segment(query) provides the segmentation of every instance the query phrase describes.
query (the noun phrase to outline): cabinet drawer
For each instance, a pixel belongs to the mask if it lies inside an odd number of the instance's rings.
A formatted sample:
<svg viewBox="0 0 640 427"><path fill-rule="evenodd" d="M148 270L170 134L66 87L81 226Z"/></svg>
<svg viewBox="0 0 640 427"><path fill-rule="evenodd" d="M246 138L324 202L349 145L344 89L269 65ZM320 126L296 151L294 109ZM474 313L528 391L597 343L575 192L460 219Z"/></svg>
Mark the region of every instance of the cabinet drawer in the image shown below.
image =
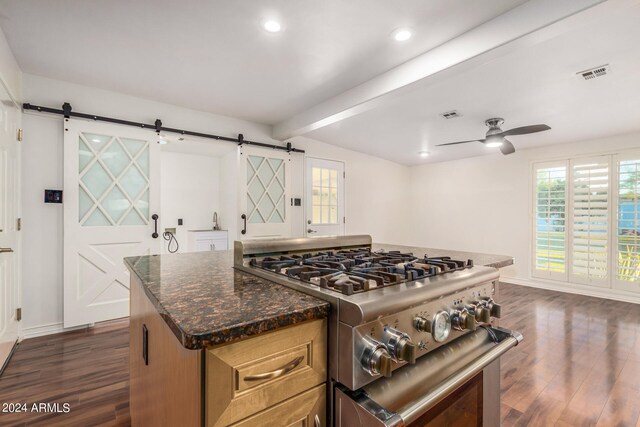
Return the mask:
<svg viewBox="0 0 640 427"><path fill-rule="evenodd" d="M237 422L300 394L326 381L326 320L322 319L290 327L234 343L206 350L206 414L208 426L223 426Z"/></svg>
<svg viewBox="0 0 640 427"><path fill-rule="evenodd" d="M324 384L250 417L232 425L232 427L253 427L276 426L299 427L321 427L326 425L326 387Z"/></svg>

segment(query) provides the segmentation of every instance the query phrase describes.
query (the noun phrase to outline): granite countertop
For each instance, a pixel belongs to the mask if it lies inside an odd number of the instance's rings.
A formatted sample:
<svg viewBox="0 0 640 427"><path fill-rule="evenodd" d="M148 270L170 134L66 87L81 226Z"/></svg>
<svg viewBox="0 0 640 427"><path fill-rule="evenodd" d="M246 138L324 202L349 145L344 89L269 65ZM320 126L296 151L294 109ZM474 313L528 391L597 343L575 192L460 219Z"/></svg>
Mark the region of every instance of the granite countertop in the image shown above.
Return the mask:
<svg viewBox="0 0 640 427"><path fill-rule="evenodd" d="M244 338L308 320L327 317L330 309L329 303L263 279L233 269L233 251L214 251L208 252L146 256L125 258L125 264L141 281L146 294L183 346L189 349L199 349Z"/></svg>
<svg viewBox="0 0 640 427"><path fill-rule="evenodd" d="M373 250L380 250L410 252L416 256L420 256L426 255L430 257L435 257L448 256L454 259L463 260L472 259L475 265L482 265L496 268L500 268L513 265L514 261L514 257L503 255L497 255L469 252L450 250L429 248L410 246L405 246L381 243L373 243Z"/></svg>

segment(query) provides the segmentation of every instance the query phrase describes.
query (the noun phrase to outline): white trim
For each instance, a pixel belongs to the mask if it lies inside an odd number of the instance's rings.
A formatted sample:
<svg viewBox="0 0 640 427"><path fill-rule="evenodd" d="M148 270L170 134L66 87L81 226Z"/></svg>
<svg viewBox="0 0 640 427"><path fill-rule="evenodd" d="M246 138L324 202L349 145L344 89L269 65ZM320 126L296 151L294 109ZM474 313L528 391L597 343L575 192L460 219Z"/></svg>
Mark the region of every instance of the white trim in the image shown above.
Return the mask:
<svg viewBox="0 0 640 427"><path fill-rule="evenodd" d="M90 326L84 325L67 328L64 328L62 322L57 322L59 323L54 323L41 325L27 328L23 328L22 333L20 337L20 341L26 339L55 334L71 331L75 330L88 328Z"/></svg>
<svg viewBox="0 0 640 427"><path fill-rule="evenodd" d="M586 285L563 282L557 282L539 279L524 279L504 276L500 278L501 282L530 287L580 295L614 300L638 304L640 304L640 294L623 291L618 289L602 288Z"/></svg>

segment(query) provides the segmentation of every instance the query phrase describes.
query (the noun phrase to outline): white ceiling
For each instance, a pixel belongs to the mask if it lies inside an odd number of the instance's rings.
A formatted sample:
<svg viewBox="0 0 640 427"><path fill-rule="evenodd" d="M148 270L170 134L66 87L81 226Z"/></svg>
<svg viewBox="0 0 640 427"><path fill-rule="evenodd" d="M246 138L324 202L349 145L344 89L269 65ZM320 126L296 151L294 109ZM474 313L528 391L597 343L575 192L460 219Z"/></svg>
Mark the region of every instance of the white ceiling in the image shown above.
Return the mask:
<svg viewBox="0 0 640 427"><path fill-rule="evenodd" d="M487 154L501 155L497 149L489 149L478 142L448 147L434 147L438 144L484 137L486 130L484 120L493 117L504 117L503 130L530 124L547 123L553 130L533 135L508 137L518 150L640 130L640 79L638 75L640 68L640 1L631 6L612 10L607 14L599 14L597 25L585 25L545 41L523 47L502 56L483 61L473 68L422 84L417 90L387 102L382 106L309 133L309 137L409 165L442 161ZM575 72L610 63L612 71L610 75L589 81L578 79ZM438 114L453 109L458 110L464 117L446 120ZM425 160L417 156L422 149L432 154Z"/></svg>
<svg viewBox="0 0 640 427"><path fill-rule="evenodd" d="M150 99L269 124L276 123L386 71L525 2L525 0L405 0L399 1L377 0L235 0L231 1L107 0L0 0L0 22L18 62L24 72L116 91ZM396 43L388 35L401 25L415 29L415 37L404 43ZM278 34L269 34L260 27L264 19L279 18L286 30Z"/></svg>
<svg viewBox="0 0 640 427"><path fill-rule="evenodd" d="M0 24L20 65L25 72L111 90L196 109L276 125L350 92L365 83L391 74L394 67L410 65L409 60L425 52L452 47L454 56L462 46L446 42L462 34L469 45L486 37L501 46L384 96L374 97L375 108L362 110L305 135L325 142L409 165L498 153L478 143L436 148L435 144L484 137L486 118L504 117L503 129L546 122L553 130L544 133L510 138L518 150L640 130L640 79L636 77L640 66L640 0L609 0L593 8L532 33L519 40L501 39L494 20L482 28L490 30L477 37L472 29L500 15L503 25L515 27L510 15L524 8L561 14L573 5L577 10L586 7L588 0L430 0L350 0L236 0L232 1L98 0L0 0ZM575 72L607 63L611 65L612 74L589 82L578 79ZM388 35L400 26L412 27L416 34L409 42L396 43ZM276 18L286 26L281 34L268 34L260 25L267 18ZM455 108L464 116L447 121L438 114ZM201 144L194 142L188 152L202 152ZM423 149L432 154L425 160L417 155Z"/></svg>

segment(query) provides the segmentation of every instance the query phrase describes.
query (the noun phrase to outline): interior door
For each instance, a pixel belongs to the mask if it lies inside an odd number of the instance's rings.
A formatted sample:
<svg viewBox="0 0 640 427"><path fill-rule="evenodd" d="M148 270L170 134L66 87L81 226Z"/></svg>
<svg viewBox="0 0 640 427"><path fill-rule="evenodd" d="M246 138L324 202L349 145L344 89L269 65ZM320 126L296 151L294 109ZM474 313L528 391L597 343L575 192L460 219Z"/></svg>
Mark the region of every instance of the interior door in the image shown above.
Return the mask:
<svg viewBox="0 0 640 427"><path fill-rule="evenodd" d="M259 149L252 147L243 147L240 156L240 176L242 180L240 200L241 219L240 223L242 239L253 238L287 237L291 235L291 224L290 205L287 198L290 193L291 172L289 152Z"/></svg>
<svg viewBox="0 0 640 427"><path fill-rule="evenodd" d="M344 197L344 162L307 157L306 162L306 232L307 236L343 235L345 232Z"/></svg>
<svg viewBox="0 0 640 427"><path fill-rule="evenodd" d="M160 239L152 237L155 225L152 215L158 213L160 206L160 167L159 148L153 132L121 126L65 118L64 158L64 326L68 327L129 316L129 281L128 272L123 262L124 257L161 253Z"/></svg>
<svg viewBox="0 0 640 427"><path fill-rule="evenodd" d="M17 139L20 117L20 112L9 96L4 87L0 84L0 373L18 338L19 332L17 312L20 303L19 280L19 252L20 242L17 224L20 206L20 148Z"/></svg>

